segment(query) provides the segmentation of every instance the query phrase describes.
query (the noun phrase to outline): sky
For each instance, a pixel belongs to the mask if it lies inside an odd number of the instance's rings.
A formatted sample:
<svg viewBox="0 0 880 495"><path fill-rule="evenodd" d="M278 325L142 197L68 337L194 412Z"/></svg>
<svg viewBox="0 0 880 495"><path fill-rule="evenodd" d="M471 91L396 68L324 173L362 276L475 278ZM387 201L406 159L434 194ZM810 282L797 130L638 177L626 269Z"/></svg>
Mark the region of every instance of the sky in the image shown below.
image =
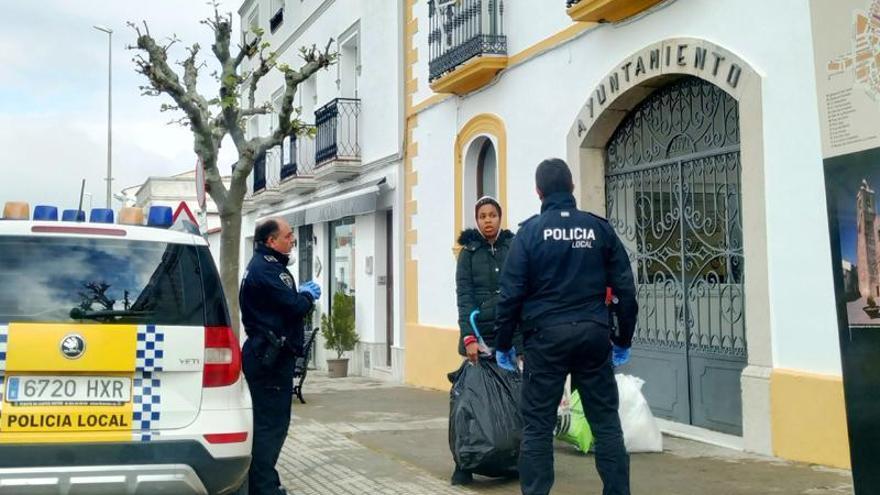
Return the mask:
<svg viewBox="0 0 880 495"><path fill-rule="evenodd" d="M149 176L165 176L192 170L196 162L190 130L167 122L181 115L159 112L161 103L171 103L170 97L142 97L139 88L147 80L135 71L134 52L126 48L135 42L135 31L125 23L146 21L157 40L176 34L181 41L172 51L168 60L177 61L185 58L184 46L198 41L202 46L201 57L210 63L212 31L198 21L212 15L212 8L203 0L159 0L141 1L119 0L0 0L0 173L0 204L10 200L28 201L30 205L49 204L64 208L76 208L82 180L86 179L84 208L106 205L108 35L93 28L98 24L112 29L112 143L113 193L144 182ZM221 147L221 172L227 173L236 156L230 141ZM208 67L201 75L200 90L207 95L217 94ZM220 13L234 12L234 33L238 31L237 11L240 0L221 2ZM114 210L121 202L113 200Z"/></svg>

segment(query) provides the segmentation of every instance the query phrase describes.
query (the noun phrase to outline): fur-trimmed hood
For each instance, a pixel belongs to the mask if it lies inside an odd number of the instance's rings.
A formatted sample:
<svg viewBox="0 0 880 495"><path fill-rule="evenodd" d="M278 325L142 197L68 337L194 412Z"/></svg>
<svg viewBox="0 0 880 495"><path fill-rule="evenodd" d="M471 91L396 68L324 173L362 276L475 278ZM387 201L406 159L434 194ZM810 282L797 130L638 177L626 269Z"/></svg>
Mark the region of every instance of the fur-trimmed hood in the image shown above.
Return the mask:
<svg viewBox="0 0 880 495"><path fill-rule="evenodd" d="M457 241L459 245L466 248L475 249L482 244L488 245L488 241L483 236L477 228L469 228L462 231L459 236ZM510 241L515 236L512 232L506 229L501 229L496 240L496 243L505 243Z"/></svg>

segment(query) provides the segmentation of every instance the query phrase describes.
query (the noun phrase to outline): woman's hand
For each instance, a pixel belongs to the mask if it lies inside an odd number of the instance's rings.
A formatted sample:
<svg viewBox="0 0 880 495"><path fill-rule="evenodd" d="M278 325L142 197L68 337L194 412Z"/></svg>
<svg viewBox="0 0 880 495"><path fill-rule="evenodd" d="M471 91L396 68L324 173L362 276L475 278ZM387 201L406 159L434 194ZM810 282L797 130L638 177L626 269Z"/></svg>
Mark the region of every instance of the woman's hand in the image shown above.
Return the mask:
<svg viewBox="0 0 880 495"><path fill-rule="evenodd" d="M466 345L466 349L467 359L473 364L477 364L479 357L479 344L476 342L472 342Z"/></svg>

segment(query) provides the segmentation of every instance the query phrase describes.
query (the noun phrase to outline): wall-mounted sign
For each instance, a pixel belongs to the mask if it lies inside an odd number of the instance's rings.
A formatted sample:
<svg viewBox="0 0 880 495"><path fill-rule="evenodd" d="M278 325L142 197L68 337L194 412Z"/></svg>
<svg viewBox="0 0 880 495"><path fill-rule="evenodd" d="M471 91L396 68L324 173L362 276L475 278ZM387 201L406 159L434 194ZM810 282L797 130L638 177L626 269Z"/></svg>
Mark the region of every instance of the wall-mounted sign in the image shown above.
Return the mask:
<svg viewBox="0 0 880 495"><path fill-rule="evenodd" d="M880 494L880 420L880 306L880 222L877 205L877 190L880 186L880 0L812 0L811 5L818 103L820 119L832 257L837 302L842 366L854 484L857 494Z"/></svg>

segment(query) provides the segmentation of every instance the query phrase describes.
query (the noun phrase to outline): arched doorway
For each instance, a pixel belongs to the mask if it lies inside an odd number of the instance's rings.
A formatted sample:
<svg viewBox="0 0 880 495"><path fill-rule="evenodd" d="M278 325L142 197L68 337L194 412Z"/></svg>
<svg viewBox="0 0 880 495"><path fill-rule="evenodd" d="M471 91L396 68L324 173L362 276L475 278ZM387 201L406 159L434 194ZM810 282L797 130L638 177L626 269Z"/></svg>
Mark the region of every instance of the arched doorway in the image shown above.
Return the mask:
<svg viewBox="0 0 880 495"><path fill-rule="evenodd" d="M643 390L655 414L680 422L738 435L742 435L742 401L741 374L748 361L746 339L739 110L737 101L718 87L697 77L683 77L655 91L626 116L613 133L605 150L605 196L608 219L628 249L635 271L640 312L633 348L633 362L625 372L651 378Z"/></svg>

